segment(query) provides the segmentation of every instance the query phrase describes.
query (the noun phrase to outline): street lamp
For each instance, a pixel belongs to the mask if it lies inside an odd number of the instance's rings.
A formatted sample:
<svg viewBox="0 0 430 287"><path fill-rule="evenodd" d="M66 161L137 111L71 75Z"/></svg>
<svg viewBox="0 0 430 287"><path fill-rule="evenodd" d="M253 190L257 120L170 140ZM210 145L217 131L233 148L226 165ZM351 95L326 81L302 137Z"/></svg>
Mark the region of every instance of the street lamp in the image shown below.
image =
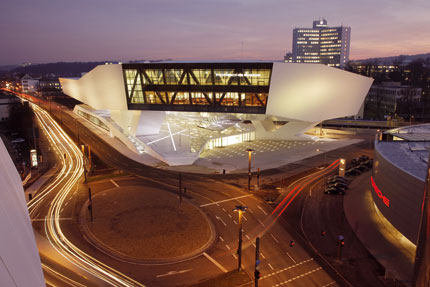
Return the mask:
<svg viewBox="0 0 430 287"><path fill-rule="evenodd" d="M242 252L242 220L243 214L247 209L249 207L245 206L237 205L233 210L233 211L237 211L239 216L239 231L238 248L237 252L238 256L238 271L241 271Z"/></svg>
<svg viewBox="0 0 430 287"><path fill-rule="evenodd" d="M245 150L248 152L248 190L250 190L251 178L251 159L252 153L254 150L249 148L249 149Z"/></svg>

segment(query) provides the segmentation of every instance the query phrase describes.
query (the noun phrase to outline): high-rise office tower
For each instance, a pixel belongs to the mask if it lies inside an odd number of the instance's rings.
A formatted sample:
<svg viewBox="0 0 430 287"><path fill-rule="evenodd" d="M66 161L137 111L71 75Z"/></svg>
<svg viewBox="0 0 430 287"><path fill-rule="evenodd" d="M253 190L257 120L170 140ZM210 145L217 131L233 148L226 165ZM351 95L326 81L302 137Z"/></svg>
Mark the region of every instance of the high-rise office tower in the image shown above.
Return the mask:
<svg viewBox="0 0 430 287"><path fill-rule="evenodd" d="M292 53L288 53L285 57L285 62L308 63L321 63L330 66L343 68L349 60L349 52L351 28L342 26L338 27L328 27L325 19L320 20L314 20L312 28L295 28L293 31L293 48Z"/></svg>

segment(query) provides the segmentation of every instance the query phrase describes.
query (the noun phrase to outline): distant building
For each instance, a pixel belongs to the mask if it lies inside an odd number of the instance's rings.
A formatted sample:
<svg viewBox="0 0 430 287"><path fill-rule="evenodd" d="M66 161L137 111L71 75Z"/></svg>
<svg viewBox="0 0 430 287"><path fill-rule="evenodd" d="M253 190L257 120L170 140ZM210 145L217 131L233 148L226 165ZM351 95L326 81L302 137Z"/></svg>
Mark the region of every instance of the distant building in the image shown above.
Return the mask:
<svg viewBox="0 0 430 287"><path fill-rule="evenodd" d="M0 93L0 122L3 122L9 120L10 113L10 109L11 105L19 104L20 102L19 98L18 98L15 96L8 95L3 93Z"/></svg>
<svg viewBox="0 0 430 287"><path fill-rule="evenodd" d="M330 66L344 68L349 59L350 40L351 28L342 26L336 27L328 27L325 19L320 20L314 20L312 28L295 28L293 31L293 41L292 54L288 53L285 57L285 62L304 63L318 63Z"/></svg>
<svg viewBox="0 0 430 287"><path fill-rule="evenodd" d="M421 100L422 89L403 85L399 82L384 82L375 86L373 84L365 100L364 113L364 117L367 119L381 120L385 118L399 115L405 117L404 106L410 106L411 103L419 103ZM411 115L415 112L411 111Z"/></svg>
<svg viewBox="0 0 430 287"><path fill-rule="evenodd" d="M24 93L33 92L37 92L39 87L39 80L35 79L29 75L27 74L26 74L21 78L21 82L22 92Z"/></svg>
<svg viewBox="0 0 430 287"><path fill-rule="evenodd" d="M43 78L39 80L39 91L41 96L50 96L55 95L62 92L60 83L58 79L59 78Z"/></svg>

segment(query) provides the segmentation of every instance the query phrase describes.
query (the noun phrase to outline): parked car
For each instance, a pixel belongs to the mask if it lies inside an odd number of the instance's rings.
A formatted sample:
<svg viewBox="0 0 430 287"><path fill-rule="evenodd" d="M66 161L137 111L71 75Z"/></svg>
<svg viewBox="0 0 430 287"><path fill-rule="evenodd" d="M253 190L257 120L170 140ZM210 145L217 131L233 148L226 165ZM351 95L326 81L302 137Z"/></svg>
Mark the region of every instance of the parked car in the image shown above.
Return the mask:
<svg viewBox="0 0 430 287"><path fill-rule="evenodd" d="M355 168L351 168L351 169L346 170L345 175L350 176L357 175L361 174L361 171L359 169Z"/></svg>
<svg viewBox="0 0 430 287"><path fill-rule="evenodd" d="M370 159L369 158L369 157L365 155L361 155L363 156L360 156L359 160L360 162L364 162Z"/></svg>
<svg viewBox="0 0 430 287"><path fill-rule="evenodd" d="M346 178L338 175L333 175L335 176L331 176L327 178L327 181L335 179L341 180L345 180L346 182Z"/></svg>
<svg viewBox="0 0 430 287"><path fill-rule="evenodd" d="M348 185L344 183L340 182L335 183L331 184L328 187L328 188L333 187L339 188L348 189Z"/></svg>
<svg viewBox="0 0 430 287"><path fill-rule="evenodd" d="M363 171L367 171L369 168L368 166L364 164L361 164L355 167L355 168L363 172Z"/></svg>
<svg viewBox="0 0 430 287"><path fill-rule="evenodd" d="M345 190L341 188L337 187L329 187L324 190L325 195L326 194L340 194L344 195L345 194Z"/></svg>
<svg viewBox="0 0 430 287"><path fill-rule="evenodd" d="M360 159L358 158L354 158L350 161L352 162L350 163L354 165L359 163L360 161Z"/></svg>
<svg viewBox="0 0 430 287"><path fill-rule="evenodd" d="M335 183L340 182L347 184L348 182L348 180L343 177L340 177L336 178L328 178L327 180L327 184Z"/></svg>

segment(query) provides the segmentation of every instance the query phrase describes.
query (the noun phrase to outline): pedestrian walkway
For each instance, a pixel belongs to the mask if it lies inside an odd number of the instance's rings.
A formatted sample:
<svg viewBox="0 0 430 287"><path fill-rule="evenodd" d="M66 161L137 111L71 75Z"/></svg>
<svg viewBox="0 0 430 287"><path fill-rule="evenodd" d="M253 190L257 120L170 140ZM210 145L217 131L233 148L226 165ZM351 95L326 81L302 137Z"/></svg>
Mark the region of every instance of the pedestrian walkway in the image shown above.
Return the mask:
<svg viewBox="0 0 430 287"><path fill-rule="evenodd" d="M411 287L416 246L397 231L379 211L373 201L370 180L371 172L367 172L354 179L350 186L350 190L344 198L344 208L346 217L350 225L362 243L372 255L385 269L386 278L394 278L407 286Z"/></svg>

